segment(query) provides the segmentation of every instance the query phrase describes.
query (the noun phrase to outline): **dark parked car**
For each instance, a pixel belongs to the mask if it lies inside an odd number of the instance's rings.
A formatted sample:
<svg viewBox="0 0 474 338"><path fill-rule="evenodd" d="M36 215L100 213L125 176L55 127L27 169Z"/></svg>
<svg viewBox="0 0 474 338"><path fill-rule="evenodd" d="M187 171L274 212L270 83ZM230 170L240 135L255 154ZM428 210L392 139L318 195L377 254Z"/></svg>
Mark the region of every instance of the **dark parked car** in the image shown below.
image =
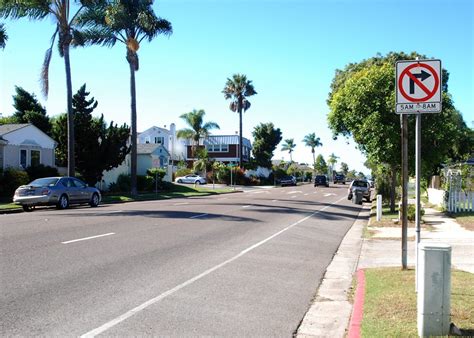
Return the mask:
<svg viewBox="0 0 474 338"><path fill-rule="evenodd" d="M317 175L315 178L314 185L315 187L321 185L328 187L329 187L329 180L327 176L325 175Z"/></svg>
<svg viewBox="0 0 474 338"><path fill-rule="evenodd" d="M342 174L336 174L334 177L334 182L335 184L340 183L345 184L345 176Z"/></svg>
<svg viewBox="0 0 474 338"><path fill-rule="evenodd" d="M55 205L59 209L63 209L67 208L72 204L88 204L92 207L97 207L101 200L101 195L99 190L94 187L90 187L82 181L73 177L48 177L37 179L26 185L21 186L14 192L13 202L21 205L25 211L31 211L37 205Z"/></svg>
<svg viewBox="0 0 474 338"><path fill-rule="evenodd" d="M297 179L293 176L282 176L278 181L281 186L291 186L289 185L295 186L297 185L296 180Z"/></svg>

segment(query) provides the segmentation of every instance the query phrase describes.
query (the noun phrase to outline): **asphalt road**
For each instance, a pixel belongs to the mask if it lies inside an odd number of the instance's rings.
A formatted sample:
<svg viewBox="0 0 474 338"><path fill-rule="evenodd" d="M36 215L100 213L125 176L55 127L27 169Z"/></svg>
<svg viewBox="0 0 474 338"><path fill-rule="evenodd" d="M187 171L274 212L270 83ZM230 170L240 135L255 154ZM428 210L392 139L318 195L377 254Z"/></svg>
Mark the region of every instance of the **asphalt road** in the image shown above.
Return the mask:
<svg viewBox="0 0 474 338"><path fill-rule="evenodd" d="M0 335L80 336L85 335L129 336L145 335L177 336L292 336L307 310L327 267L345 234L361 209L346 199L346 186L317 187L306 185L195 198L104 205L97 208L79 207L63 210L47 208L28 213L0 215L0 283Z"/></svg>

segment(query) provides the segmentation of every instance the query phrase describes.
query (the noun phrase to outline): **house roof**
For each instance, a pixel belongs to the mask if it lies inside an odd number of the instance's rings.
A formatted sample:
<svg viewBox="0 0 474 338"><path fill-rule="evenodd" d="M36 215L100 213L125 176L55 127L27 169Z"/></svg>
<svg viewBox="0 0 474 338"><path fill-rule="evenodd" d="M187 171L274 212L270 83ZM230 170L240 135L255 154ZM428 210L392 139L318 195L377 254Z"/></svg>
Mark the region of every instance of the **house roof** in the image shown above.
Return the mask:
<svg viewBox="0 0 474 338"><path fill-rule="evenodd" d="M200 144L208 145L223 144L234 145L238 145L239 143L239 136L237 135L209 135L207 138L203 138L200 140ZM249 148L251 148L251 144L249 139L243 137L243 145ZM186 140L186 145L193 145L193 142L190 140Z"/></svg>
<svg viewBox="0 0 474 338"><path fill-rule="evenodd" d="M25 127L31 125L29 124L3 124L5 125L0 125L0 136L2 136L9 133Z"/></svg>
<svg viewBox="0 0 474 338"><path fill-rule="evenodd" d="M147 155L148 154L153 154L157 149L161 147L166 153L168 156L169 154L169 153L166 148L161 145L161 144L148 143L146 144L137 144L137 154Z"/></svg>

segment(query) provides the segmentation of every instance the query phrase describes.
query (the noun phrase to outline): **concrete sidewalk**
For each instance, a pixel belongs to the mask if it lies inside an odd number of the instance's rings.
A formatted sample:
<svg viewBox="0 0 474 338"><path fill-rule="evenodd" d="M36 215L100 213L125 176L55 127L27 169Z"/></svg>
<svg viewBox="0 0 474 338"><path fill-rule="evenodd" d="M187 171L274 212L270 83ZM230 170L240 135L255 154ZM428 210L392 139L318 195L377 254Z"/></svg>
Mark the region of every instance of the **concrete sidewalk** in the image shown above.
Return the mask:
<svg viewBox="0 0 474 338"><path fill-rule="evenodd" d="M370 227L376 234L370 239L362 239L363 229L369 220L370 210L370 204L365 204L359 215L358 219L347 233L327 270L316 297L305 316L297 332L297 337L343 337L347 334L347 330L352 310L352 304L348 301L347 296L350 291L353 275L357 269L365 268L401 266L401 226L390 228L382 228ZM421 242L440 242L452 245L452 264L454 268L474 273L474 231L467 230L459 225L456 221L433 209L425 208L425 213L423 221L433 227L433 231L421 230ZM408 265L415 266L415 241L408 241ZM409 228L409 237L414 235L414 229Z"/></svg>

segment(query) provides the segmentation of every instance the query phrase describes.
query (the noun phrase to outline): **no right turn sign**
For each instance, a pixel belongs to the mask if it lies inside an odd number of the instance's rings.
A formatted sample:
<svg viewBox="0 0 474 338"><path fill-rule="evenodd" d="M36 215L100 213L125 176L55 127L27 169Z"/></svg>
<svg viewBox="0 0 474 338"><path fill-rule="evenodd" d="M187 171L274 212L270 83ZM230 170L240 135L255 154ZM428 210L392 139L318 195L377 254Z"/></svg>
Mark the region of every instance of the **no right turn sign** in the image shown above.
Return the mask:
<svg viewBox="0 0 474 338"><path fill-rule="evenodd" d="M398 61L396 64L396 112L401 114L412 113L436 113L441 111L441 60L411 60L409 61Z"/></svg>

